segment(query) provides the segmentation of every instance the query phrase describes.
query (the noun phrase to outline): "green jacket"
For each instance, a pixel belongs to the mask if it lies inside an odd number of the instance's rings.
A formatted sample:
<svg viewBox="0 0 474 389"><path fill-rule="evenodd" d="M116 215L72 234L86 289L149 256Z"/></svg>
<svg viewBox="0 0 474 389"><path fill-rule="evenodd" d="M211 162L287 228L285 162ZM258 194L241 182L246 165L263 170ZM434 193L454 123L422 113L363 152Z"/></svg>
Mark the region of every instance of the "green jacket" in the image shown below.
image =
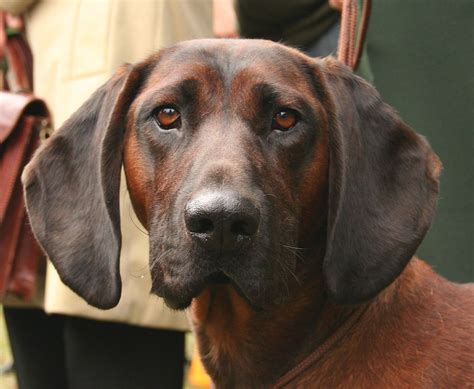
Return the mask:
<svg viewBox="0 0 474 389"><path fill-rule="evenodd" d="M418 252L418 256L433 265L438 272L455 281L473 281L474 176L473 139L474 107L474 53L472 39L474 12L474 0L447 1L443 0L378 0L373 2L373 7L367 42L367 52L373 77L373 82L385 100L396 108L411 127L426 137L444 164L437 216L433 225Z"/></svg>

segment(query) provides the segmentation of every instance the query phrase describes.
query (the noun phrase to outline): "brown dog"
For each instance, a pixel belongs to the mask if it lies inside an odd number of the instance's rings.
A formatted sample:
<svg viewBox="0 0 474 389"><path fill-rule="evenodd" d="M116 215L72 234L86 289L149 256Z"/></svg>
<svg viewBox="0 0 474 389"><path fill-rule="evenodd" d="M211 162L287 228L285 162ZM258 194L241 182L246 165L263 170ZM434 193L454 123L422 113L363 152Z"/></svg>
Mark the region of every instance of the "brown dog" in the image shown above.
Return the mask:
<svg viewBox="0 0 474 389"><path fill-rule="evenodd" d="M119 228L118 193L122 160L135 211L150 235L150 269L153 281L152 292L163 297L171 308L189 310L204 364L217 387L426 388L455 388L473 385L473 288L447 282L419 260L412 257L430 225L436 205L440 164L426 141L407 127L371 86L333 59L313 60L295 50L267 41L206 40L187 42L162 51L137 65L124 67L91 97L39 151L23 175L27 202L33 230L65 282L92 305L106 309L118 304L121 288L118 262L121 237Z"/></svg>

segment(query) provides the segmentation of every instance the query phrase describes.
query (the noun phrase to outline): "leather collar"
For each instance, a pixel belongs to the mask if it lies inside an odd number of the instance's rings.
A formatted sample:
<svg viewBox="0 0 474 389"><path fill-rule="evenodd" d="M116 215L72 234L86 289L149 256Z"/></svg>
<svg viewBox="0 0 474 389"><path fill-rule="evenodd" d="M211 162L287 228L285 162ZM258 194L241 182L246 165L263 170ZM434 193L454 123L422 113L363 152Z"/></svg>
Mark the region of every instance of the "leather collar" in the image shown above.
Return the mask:
<svg viewBox="0 0 474 389"><path fill-rule="evenodd" d="M311 353L298 364L278 379L276 383L272 387L272 389L278 389L288 387L296 378L301 376L308 369L318 363L325 354L330 351L330 349L338 343L345 334L350 331L353 326L357 323L370 304L364 305L354 310L344 322L342 325L321 344Z"/></svg>

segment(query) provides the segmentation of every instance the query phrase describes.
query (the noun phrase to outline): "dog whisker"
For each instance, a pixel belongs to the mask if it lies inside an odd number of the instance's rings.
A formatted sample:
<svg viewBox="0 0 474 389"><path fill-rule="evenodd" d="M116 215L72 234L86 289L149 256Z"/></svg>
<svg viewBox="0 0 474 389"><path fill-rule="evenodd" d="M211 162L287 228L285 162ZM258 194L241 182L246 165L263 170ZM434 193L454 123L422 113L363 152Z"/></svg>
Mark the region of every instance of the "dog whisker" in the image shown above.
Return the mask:
<svg viewBox="0 0 474 389"><path fill-rule="evenodd" d="M162 253L156 258L153 261L150 265L150 271L153 271L158 262L166 255L170 253L174 248L175 247L172 247L166 250ZM153 280L155 280L155 277L153 277Z"/></svg>
<svg viewBox="0 0 474 389"><path fill-rule="evenodd" d="M283 247L296 250L310 250L310 248L297 247L283 244L281 244Z"/></svg>
<svg viewBox="0 0 474 389"><path fill-rule="evenodd" d="M299 261L303 262L306 260L299 252L295 251L293 251L298 249L299 248L294 248L290 246L282 245L280 245L294 255ZM305 249L300 249L303 250Z"/></svg>
<svg viewBox="0 0 474 389"><path fill-rule="evenodd" d="M291 275L300 286L302 285L301 281L290 266L290 265L281 260L277 255L276 259L277 261L284 273L282 274L289 275L287 274ZM293 254L297 257L297 254L293 252L289 251ZM287 284L288 293L289 295L289 291L288 286Z"/></svg>
<svg viewBox="0 0 474 389"><path fill-rule="evenodd" d="M264 193L264 196L278 198L275 194L268 193Z"/></svg>

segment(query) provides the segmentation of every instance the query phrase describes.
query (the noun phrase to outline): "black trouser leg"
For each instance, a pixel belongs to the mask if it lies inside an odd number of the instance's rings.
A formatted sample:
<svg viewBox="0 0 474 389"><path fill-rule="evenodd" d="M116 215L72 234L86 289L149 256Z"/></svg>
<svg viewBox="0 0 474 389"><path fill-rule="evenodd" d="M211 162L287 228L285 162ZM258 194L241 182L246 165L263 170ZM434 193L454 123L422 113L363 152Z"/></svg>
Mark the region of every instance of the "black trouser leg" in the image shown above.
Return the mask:
<svg viewBox="0 0 474 389"><path fill-rule="evenodd" d="M95 321L71 317L66 317L65 322L65 344L69 389L80 389L96 388L105 389L181 389L183 380L184 348L184 333L179 331L157 330L115 323Z"/></svg>
<svg viewBox="0 0 474 389"><path fill-rule="evenodd" d="M4 307L4 314L15 365L19 389L67 389L67 384L65 372L63 334L63 319L59 316L48 316L42 310L34 309L21 309Z"/></svg>
<svg viewBox="0 0 474 389"><path fill-rule="evenodd" d="M115 323L98 321L64 316L46 315L42 310L5 308L5 317L16 368L19 389L88 389L92 388L107 389L181 389L183 380L184 348L184 333L179 331L157 330Z"/></svg>

